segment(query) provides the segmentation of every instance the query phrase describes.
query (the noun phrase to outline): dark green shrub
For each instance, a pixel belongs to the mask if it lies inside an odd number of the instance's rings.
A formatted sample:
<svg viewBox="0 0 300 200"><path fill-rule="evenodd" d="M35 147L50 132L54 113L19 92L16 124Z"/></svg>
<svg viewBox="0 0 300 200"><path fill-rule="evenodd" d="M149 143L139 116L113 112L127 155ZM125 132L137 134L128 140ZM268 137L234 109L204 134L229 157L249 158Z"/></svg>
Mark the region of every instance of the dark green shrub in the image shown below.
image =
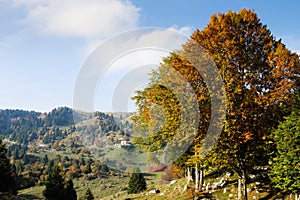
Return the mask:
<svg viewBox="0 0 300 200"><path fill-rule="evenodd" d="M146 181L142 173L133 173L130 178L128 185L128 191L127 189L128 194L134 193L138 193L142 191L146 190Z"/></svg>

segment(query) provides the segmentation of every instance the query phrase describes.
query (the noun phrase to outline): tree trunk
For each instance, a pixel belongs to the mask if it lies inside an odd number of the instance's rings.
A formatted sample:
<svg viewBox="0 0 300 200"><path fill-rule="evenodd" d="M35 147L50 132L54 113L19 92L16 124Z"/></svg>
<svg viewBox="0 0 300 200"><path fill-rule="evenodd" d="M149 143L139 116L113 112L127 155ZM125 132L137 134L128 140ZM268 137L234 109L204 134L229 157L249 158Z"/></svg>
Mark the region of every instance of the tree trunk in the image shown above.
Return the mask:
<svg viewBox="0 0 300 200"><path fill-rule="evenodd" d="M246 165L245 152L247 151L242 151L241 153L237 155L238 161L238 172L237 170L238 176L238 200L247 200L247 180Z"/></svg>
<svg viewBox="0 0 300 200"><path fill-rule="evenodd" d="M195 190L198 190L199 188L199 173L198 164L195 164Z"/></svg>
<svg viewBox="0 0 300 200"><path fill-rule="evenodd" d="M243 192L243 196L244 200L245 200L249 199L247 197L247 181L246 183L247 179L245 170L243 171L242 180Z"/></svg>
<svg viewBox="0 0 300 200"><path fill-rule="evenodd" d="M239 175L238 180L238 200L242 200L242 189L241 182L241 178Z"/></svg>
<svg viewBox="0 0 300 200"><path fill-rule="evenodd" d="M242 172L242 175L239 175L238 180L238 200L245 200L249 199L247 197L247 185L246 181L247 181L246 175L246 171L244 169Z"/></svg>
<svg viewBox="0 0 300 200"><path fill-rule="evenodd" d="M191 172L190 167L187 167L187 183L188 185L191 180L192 180L192 176Z"/></svg>
<svg viewBox="0 0 300 200"><path fill-rule="evenodd" d="M200 178L199 182L200 186L199 190L201 191L204 183L204 170L202 167L200 170Z"/></svg>

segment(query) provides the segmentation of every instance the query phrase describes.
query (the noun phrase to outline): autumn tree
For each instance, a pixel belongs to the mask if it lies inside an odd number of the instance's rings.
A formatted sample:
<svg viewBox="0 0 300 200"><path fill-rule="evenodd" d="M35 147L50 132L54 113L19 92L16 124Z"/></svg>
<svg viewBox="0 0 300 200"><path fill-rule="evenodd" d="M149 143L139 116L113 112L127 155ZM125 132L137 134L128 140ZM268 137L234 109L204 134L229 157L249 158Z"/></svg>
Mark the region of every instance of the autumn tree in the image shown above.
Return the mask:
<svg viewBox="0 0 300 200"><path fill-rule="evenodd" d="M299 58L297 54L290 52L280 40L276 40L266 26L262 24L256 14L252 11L244 9L237 13L230 11L225 14L213 15L208 25L201 31L197 30L191 37L208 51L215 62L224 81L226 93L226 117L224 130L216 149L218 159L220 164L224 163L224 159L239 176L239 182L243 189L243 193L239 193L238 199L247 199L247 188L246 190L247 171L260 162L267 159L261 159L261 155L263 155L266 137L270 133L269 129L276 126L278 121L283 119L279 107L285 102L290 101L296 88L299 70Z"/></svg>
<svg viewBox="0 0 300 200"><path fill-rule="evenodd" d="M15 176L13 168L9 161L10 160L6 157L7 155L7 150L1 138L0 139L0 181L0 193L6 193L15 195L17 193L17 189Z"/></svg>
<svg viewBox="0 0 300 200"><path fill-rule="evenodd" d="M299 107L300 99L299 92L296 101L294 101L292 112L289 116L285 118L285 121L281 122L278 127L273 133L272 137L276 145L276 150L274 153L274 157L270 160L272 164L271 166L271 170L269 174L273 183L274 183L276 188L286 190L295 194L295 199L300 199L300 150L300 111Z"/></svg>
<svg viewBox="0 0 300 200"><path fill-rule="evenodd" d="M149 148L160 148L177 135L183 132L178 128L182 122L179 113L183 113L189 109L183 107L178 98L178 93L184 93L188 96L187 90L193 90L200 112L198 116L199 123L190 147L187 151L189 157L188 162L195 164L200 164L201 156L206 149L216 138L204 137L205 133L213 126L212 130L218 131L221 125L217 125L220 121L216 120L217 124L212 122L220 117L217 112L213 113L212 110L217 106L217 111L222 112L221 104L213 105L215 97L222 101L226 98L226 105L223 131L217 143L207 158L207 162L219 168L226 168L235 171L238 175L239 190L238 199L247 199L247 174L254 166L264 164L268 159L262 158L268 155L267 141L266 139L272 128L276 127L286 114L285 109L280 109L284 106L288 107L296 89L299 76L299 58L297 54L289 51L281 41L276 39L253 11L245 9L237 12L230 11L225 14L212 15L208 25L202 30L196 30L181 51L171 53L163 62L157 71L153 72L150 78L149 87L137 92L136 100L139 113L132 118L142 132L147 130L154 134L144 140L137 138L136 143L140 143L149 144ZM164 108L159 110L166 110L166 125L157 132L151 130L155 129L158 120L151 118L151 111L154 107L153 102ZM175 90L170 85L176 85L176 76L169 76L175 70L188 81L187 87L179 87ZM213 75L216 68L222 80L223 87L217 84L217 79ZM205 58L205 54L198 54L202 47L210 55L210 59ZM182 140L177 140L177 144L182 145L187 139L183 133ZM225 89L225 98L222 97L222 89ZM165 87L161 86L160 82L167 83ZM213 88L222 88L219 91ZM173 91L178 92L175 96Z"/></svg>
<svg viewBox="0 0 300 200"><path fill-rule="evenodd" d="M210 102L208 89L198 70L194 68L192 64L184 60L184 51L179 52L174 52L163 60L163 62L157 71L153 71L150 77L150 82L148 87L141 91L137 91L137 95L133 97L139 110L137 114L132 117L135 125L137 135L142 137L134 137L132 141L148 153L147 157L150 162L157 163L162 162L167 164L177 160L180 155L184 157L195 137L201 140L207 131L209 124L210 114ZM207 62L207 59L202 60ZM199 121L200 118L204 120ZM187 160L185 158L180 160Z"/></svg>

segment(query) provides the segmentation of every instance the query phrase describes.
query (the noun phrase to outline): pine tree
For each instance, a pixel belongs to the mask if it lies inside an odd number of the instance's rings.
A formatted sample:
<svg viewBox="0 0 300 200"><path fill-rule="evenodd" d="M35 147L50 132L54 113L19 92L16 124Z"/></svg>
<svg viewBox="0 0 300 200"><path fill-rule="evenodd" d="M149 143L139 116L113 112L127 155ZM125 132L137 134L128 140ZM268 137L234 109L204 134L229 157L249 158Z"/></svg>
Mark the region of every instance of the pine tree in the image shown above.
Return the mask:
<svg viewBox="0 0 300 200"><path fill-rule="evenodd" d="M271 160L272 164L272 168L270 172L270 176L273 183L275 183L275 187L281 189L289 191L296 195L300 195L300 111L299 107L300 99L299 93L294 103L293 110L290 116L286 117L286 120L279 125L277 130L272 135L276 145L276 150L274 158Z"/></svg>
<svg viewBox="0 0 300 200"><path fill-rule="evenodd" d="M85 166L86 164L83 154L81 154L81 156L79 164L81 166Z"/></svg>
<svg viewBox="0 0 300 200"><path fill-rule="evenodd" d="M48 181L46 183L46 187L44 191L43 192L44 197L48 200L75 200L77 199L77 195L75 190L74 187L73 181L71 180L66 181L64 177L60 174L62 173L61 164L57 164L50 168Z"/></svg>
<svg viewBox="0 0 300 200"><path fill-rule="evenodd" d="M90 189L88 188L86 192L85 197L84 199L87 200L94 200L94 197Z"/></svg>
<svg viewBox="0 0 300 200"><path fill-rule="evenodd" d="M77 195L75 189L74 190L74 185L72 180L68 180L66 183L65 190L65 199L68 200L75 200L77 199Z"/></svg>
<svg viewBox="0 0 300 200"><path fill-rule="evenodd" d="M43 192L44 197L48 200L64 200L65 194L65 186L64 179L60 173L62 172L62 171L58 165L55 165L49 174L49 178L47 182L46 183L46 188Z"/></svg>
<svg viewBox="0 0 300 200"><path fill-rule="evenodd" d="M17 194L16 184L16 180L14 174L14 172L12 166L9 161L10 160L6 157L7 151L7 150L4 145L1 138L0 139L0 192L2 193Z"/></svg>
<svg viewBox="0 0 300 200"><path fill-rule="evenodd" d="M134 173L130 178L128 185L128 191L127 189L128 194L134 193L138 193L142 191L146 190L146 181L142 173Z"/></svg>
<svg viewBox="0 0 300 200"><path fill-rule="evenodd" d="M48 156L47 155L46 153L43 159L44 166L45 164L46 166L49 160Z"/></svg>
<svg viewBox="0 0 300 200"><path fill-rule="evenodd" d="M85 166L84 173L87 174L88 174L92 172L92 170L90 164L88 164Z"/></svg>

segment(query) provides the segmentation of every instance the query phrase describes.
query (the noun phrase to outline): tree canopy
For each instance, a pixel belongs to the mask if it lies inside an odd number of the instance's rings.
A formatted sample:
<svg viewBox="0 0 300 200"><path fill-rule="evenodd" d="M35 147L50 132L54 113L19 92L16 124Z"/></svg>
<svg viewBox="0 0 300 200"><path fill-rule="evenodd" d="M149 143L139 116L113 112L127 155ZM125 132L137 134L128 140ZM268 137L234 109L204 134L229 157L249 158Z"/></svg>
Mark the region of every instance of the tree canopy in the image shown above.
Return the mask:
<svg viewBox="0 0 300 200"><path fill-rule="evenodd" d="M251 10L243 9L238 12L229 11L225 14L212 15L208 25L202 30L196 30L192 35L190 40L184 45L182 50L172 53L165 59L158 69L151 74L149 86L143 90L137 92L136 99L139 112L133 119L142 131L148 128L152 134L148 139L154 138L150 143L149 147L160 148L174 138L174 134L181 134L178 128L178 124L182 123L180 116L187 110L183 106L170 92L175 90L169 86L177 83L171 75L175 71L185 78L188 86L174 91L184 93L188 96L187 89L193 90L197 101L199 112L197 129L190 147L186 152L190 158L186 160L186 164L201 163L200 156L206 147L202 145L203 140L208 140L204 136L212 122L216 118L216 114L212 112L214 95L226 103L224 125L222 132L215 146L205 161L216 167L231 169L238 174L240 186L239 199L247 199L246 179L248 171L257 165L264 165L268 159L263 159L264 156L268 156L267 139L271 132L289 111L290 103L297 89L299 81L299 56L286 48L284 44L273 36L267 26L263 25L257 15ZM155 104L162 106L167 116L166 125L159 131L151 130L156 119L151 112L155 109ZM211 72L215 66L222 80L225 96L223 100L221 94L212 89L218 86L215 82ZM214 63L209 62L207 58L197 56L197 51L203 48ZM187 139L183 136L183 140L177 140L183 142ZM140 145L141 139L135 142ZM198 69L196 65L201 65Z"/></svg>

